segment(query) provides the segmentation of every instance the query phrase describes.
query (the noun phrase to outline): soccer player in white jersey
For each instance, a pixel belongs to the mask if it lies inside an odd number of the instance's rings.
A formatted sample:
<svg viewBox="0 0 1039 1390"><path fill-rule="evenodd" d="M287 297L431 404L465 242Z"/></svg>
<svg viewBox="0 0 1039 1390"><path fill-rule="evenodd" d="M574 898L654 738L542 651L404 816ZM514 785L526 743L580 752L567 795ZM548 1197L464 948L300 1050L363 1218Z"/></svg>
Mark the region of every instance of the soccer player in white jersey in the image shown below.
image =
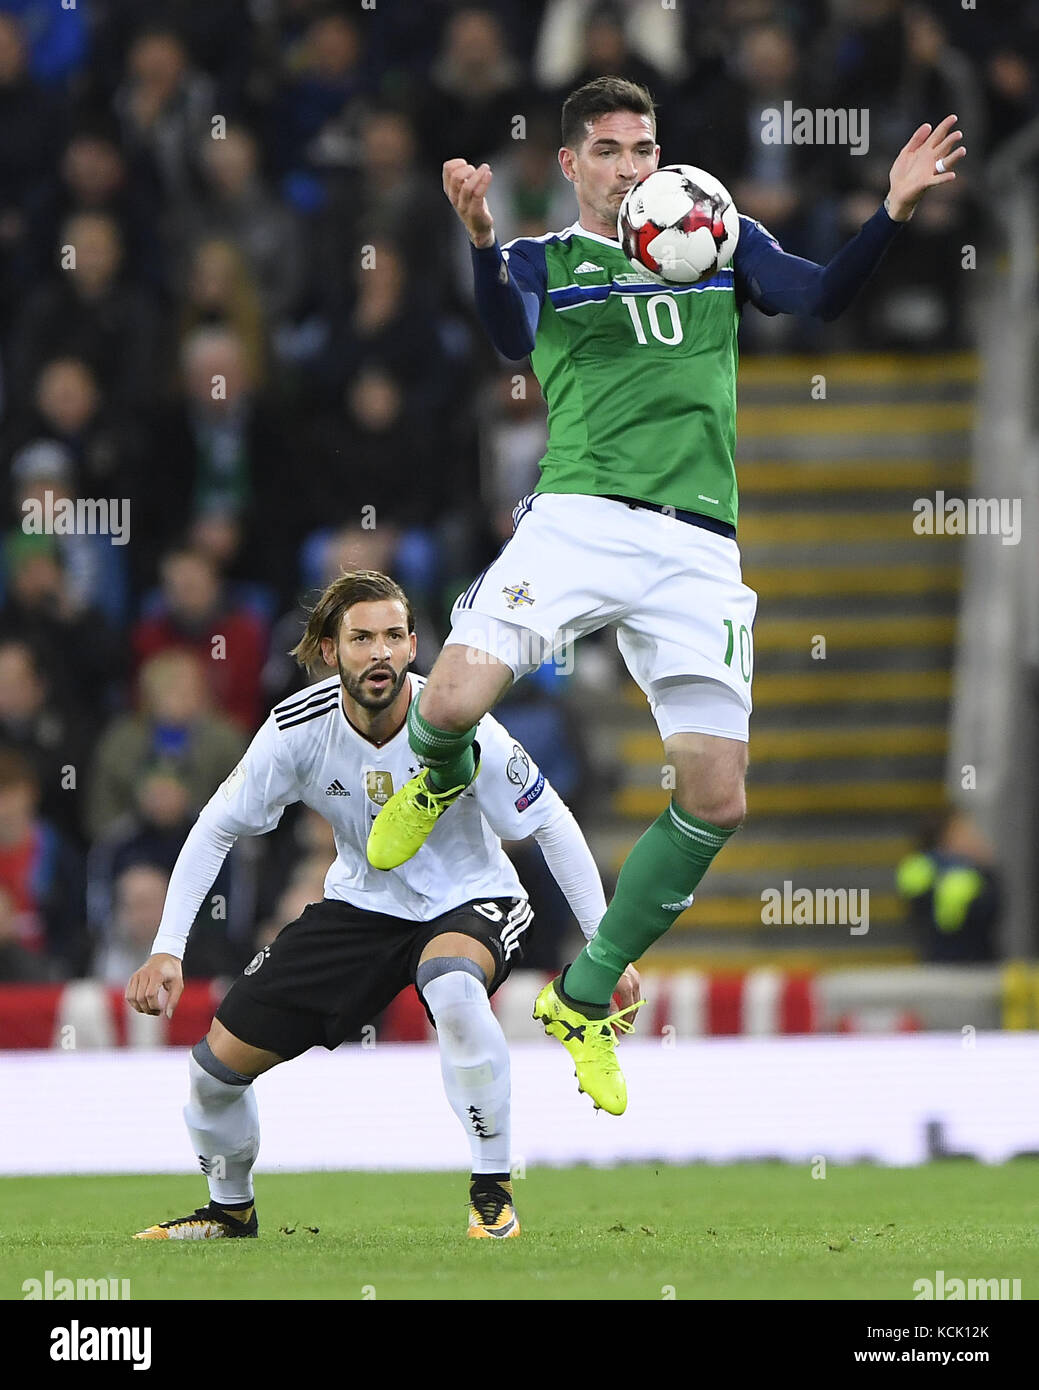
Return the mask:
<svg viewBox="0 0 1039 1390"><path fill-rule="evenodd" d="M507 1043L488 1001L511 969L532 914L524 890L499 840L534 836L586 936L592 935L606 907L599 873L574 818L525 750L488 714L479 723L481 776L430 838L426 855L390 874L371 868L365 853L367 834L383 802L417 770L407 739L407 712L425 681L408 670L417 653L413 616L407 597L394 580L373 570L341 575L321 594L294 655L307 670L323 661L339 673L276 705L242 759L201 812L176 862L150 959L130 978L125 997L139 1013L172 1015L183 989L181 959L191 924L236 836L271 832L287 806L301 800L333 825L337 855L326 877L323 900L310 905L251 961L221 1002L207 1036L192 1049L186 1124L211 1192L208 1206L137 1233L145 1239L202 1239L257 1235L252 1175L260 1141L254 1077L318 1044L333 1049L384 1009L402 988L414 984L437 1031L443 1080L449 1102L468 1136L472 1157L468 1235L506 1239L519 1234L510 1181L510 1076Z"/></svg>

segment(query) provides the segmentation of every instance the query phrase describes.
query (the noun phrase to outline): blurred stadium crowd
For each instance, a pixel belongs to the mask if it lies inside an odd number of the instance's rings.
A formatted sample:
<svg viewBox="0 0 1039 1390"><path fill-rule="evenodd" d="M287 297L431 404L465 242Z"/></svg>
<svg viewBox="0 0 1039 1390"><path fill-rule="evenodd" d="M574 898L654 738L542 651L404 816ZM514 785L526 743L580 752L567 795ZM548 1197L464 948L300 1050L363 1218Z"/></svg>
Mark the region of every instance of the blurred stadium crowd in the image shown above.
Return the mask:
<svg viewBox="0 0 1039 1390"><path fill-rule="evenodd" d="M466 239L440 189L443 159L490 160L499 240L564 228L577 208L556 163L559 107L569 89L609 71L647 83L658 102L663 161L704 164L792 251L824 261L878 206L891 159L920 121L958 112L974 166L1039 110L1039 3L931 7L890 0L698 0L669 9L657 0L504 0L478 5L382 0L370 7L305 0L84 0L68 11L47 0L0 0L0 451L5 511L0 569L0 981L94 976L122 983L148 952L174 859L197 810L236 761L270 705L304 683L286 653L299 634L303 599L348 564L388 569L408 588L420 617L420 670L432 664L451 600L509 533L512 505L533 486L546 432L540 393L526 366L497 361L473 315ZM303 811L260 854L255 841L236 847L193 934L184 973L198 977L233 971L315 896L334 852L325 821ZM955 285L933 283L936 245L975 241L985 205L964 179L926 199L877 290L827 331L826 346L929 348L964 341ZM580 816L591 784L581 739L554 680L523 682L504 717ZM761 110L784 103L869 108L870 151L760 143ZM24 502L53 499L130 499L129 544L90 534L26 534ZM744 350L813 347L813 326L746 315Z"/></svg>

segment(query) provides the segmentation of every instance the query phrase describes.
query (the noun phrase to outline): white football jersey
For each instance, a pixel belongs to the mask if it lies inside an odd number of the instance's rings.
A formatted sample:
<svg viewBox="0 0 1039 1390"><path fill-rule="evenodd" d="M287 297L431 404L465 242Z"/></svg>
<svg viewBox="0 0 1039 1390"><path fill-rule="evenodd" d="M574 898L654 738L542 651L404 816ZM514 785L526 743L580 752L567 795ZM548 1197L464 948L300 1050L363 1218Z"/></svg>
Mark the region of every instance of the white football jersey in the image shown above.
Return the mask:
<svg viewBox="0 0 1039 1390"><path fill-rule="evenodd" d="M201 819L233 836L263 834L276 828L287 805L300 801L319 812L333 826L337 854L324 883L325 897L406 919L426 922L465 902L476 899L528 896L499 840L521 840L568 811L524 748L489 713L480 720L475 738L481 749L478 777L439 820L419 853L398 868L388 872L372 868L365 853L369 829L386 800L422 769L409 745L406 722L390 740L378 746L351 725L343 708L341 683L337 674L276 705L242 759L200 814ZM425 678L409 673L412 698L416 698Z"/></svg>

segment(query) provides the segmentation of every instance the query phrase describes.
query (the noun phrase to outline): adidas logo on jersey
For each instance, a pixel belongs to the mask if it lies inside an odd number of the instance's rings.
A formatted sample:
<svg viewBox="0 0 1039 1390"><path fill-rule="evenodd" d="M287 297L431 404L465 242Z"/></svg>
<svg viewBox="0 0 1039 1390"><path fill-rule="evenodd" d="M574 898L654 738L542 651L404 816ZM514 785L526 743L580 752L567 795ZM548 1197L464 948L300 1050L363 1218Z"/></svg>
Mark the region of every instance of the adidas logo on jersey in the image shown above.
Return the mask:
<svg viewBox="0 0 1039 1390"><path fill-rule="evenodd" d="M331 796L347 796L351 795L350 791L344 787L337 778L326 788L326 795Z"/></svg>
<svg viewBox="0 0 1039 1390"><path fill-rule="evenodd" d="M575 268L574 274L597 272L603 272L603 267L589 261L584 261Z"/></svg>

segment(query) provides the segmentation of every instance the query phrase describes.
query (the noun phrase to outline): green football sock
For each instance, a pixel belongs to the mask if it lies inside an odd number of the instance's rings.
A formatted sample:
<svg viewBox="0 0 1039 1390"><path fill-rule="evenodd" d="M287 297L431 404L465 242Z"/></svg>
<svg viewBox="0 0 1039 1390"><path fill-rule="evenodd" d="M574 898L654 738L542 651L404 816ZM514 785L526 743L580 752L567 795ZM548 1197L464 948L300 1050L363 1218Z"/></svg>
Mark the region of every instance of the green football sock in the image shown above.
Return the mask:
<svg viewBox="0 0 1039 1390"><path fill-rule="evenodd" d="M736 830L716 827L679 808L673 800L669 808L651 825L634 846L621 868L615 894L595 934L566 971L565 988L569 997L598 1005L607 1005L626 966L637 959L673 925L718 852Z"/></svg>
<svg viewBox="0 0 1039 1390"><path fill-rule="evenodd" d="M476 764L472 746L476 731L475 725L466 731L459 733L438 729L423 718L419 712L417 700L412 700L408 715L409 746L429 769L429 781L435 791L446 791L460 786L465 787L473 780Z"/></svg>

